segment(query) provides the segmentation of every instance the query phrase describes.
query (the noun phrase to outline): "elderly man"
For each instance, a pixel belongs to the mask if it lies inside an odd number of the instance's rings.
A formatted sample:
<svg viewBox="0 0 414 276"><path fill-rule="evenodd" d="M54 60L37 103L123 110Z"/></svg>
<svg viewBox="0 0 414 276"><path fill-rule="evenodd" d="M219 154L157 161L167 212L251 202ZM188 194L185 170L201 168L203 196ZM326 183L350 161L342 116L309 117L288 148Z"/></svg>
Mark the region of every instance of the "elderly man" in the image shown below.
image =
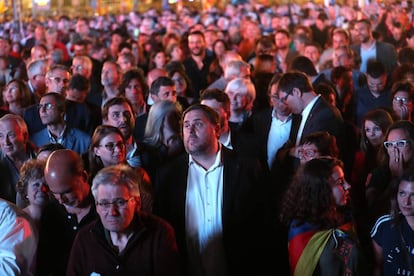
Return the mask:
<svg viewBox="0 0 414 276"><path fill-rule="evenodd" d="M0 174L1 178L0 193L0 197L14 203L18 203L19 207L24 207L25 205L16 189L16 185L19 178L19 171L23 163L28 159L32 159L36 157L35 148L29 141L29 136L26 124L20 116L12 114L7 114L0 118Z"/></svg>
<svg viewBox="0 0 414 276"><path fill-rule="evenodd" d="M37 268L38 275L65 275L67 263L72 245L78 230L91 222L97 218L96 212L88 181L88 175L83 166L82 159L79 154L71 150L65 149L54 151L48 158L45 169L45 179L49 187L50 191L57 200L45 208L40 224L39 246Z"/></svg>
<svg viewBox="0 0 414 276"><path fill-rule="evenodd" d="M229 120L231 129L236 131L240 129L243 124L252 114L253 104L256 97L256 90L254 85L251 80L242 78L235 78L228 83L224 92L229 96L230 100L231 111Z"/></svg>
<svg viewBox="0 0 414 276"><path fill-rule="evenodd" d="M158 170L155 184L154 213L159 215L171 223L175 230L179 248L185 259L189 275L229 275L266 274L267 268L265 264L267 256L260 253L272 243L266 238L269 227L262 225L265 220L266 214L263 208L266 196L258 197L257 189L261 189L262 195L267 195L260 168L257 161L239 158L236 153L220 145L218 139L220 135L220 119L218 113L206 105L194 104L183 113L183 140L187 154L182 155Z"/></svg>
<svg viewBox="0 0 414 276"><path fill-rule="evenodd" d="M134 169L126 165L116 165L102 169L93 179L92 191L100 218L80 231L73 245L66 275L91 275L95 274L104 275L181 275L179 256L173 228L165 221L148 213L141 212L141 201L139 187L139 178Z"/></svg>

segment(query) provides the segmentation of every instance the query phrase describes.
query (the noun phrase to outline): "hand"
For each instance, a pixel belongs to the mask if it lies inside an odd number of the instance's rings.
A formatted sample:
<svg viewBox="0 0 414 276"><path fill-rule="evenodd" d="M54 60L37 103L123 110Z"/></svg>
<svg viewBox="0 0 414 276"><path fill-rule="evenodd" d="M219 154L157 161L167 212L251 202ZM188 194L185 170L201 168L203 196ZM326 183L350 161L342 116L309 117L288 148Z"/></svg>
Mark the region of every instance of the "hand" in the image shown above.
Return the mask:
<svg viewBox="0 0 414 276"><path fill-rule="evenodd" d="M389 154L389 167L393 176L400 176L402 173L405 160L403 155L399 149L398 147L394 147L394 150L390 153Z"/></svg>

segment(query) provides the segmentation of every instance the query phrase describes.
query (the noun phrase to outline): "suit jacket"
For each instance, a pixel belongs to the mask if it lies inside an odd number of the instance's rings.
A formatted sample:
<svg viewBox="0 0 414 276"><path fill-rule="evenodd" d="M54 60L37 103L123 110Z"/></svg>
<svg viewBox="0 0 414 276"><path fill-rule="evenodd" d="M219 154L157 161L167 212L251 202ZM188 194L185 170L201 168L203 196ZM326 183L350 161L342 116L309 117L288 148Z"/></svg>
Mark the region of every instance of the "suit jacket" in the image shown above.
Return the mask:
<svg viewBox="0 0 414 276"><path fill-rule="evenodd" d="M222 212L223 234L223 243L227 258L230 275L245 275L249 272L262 274L259 272L266 269L266 257L269 263L279 259L270 257L272 254L262 254L267 249L271 242L266 233L271 229L266 224L267 213L265 209L266 203L266 186L262 180L262 173L257 161L250 159L241 159L231 150L222 147L222 161L224 166L223 175L223 207ZM158 170L154 187L155 192L153 212L165 219L173 226L176 233L178 247L185 260L187 256L185 222L185 209L189 155L185 153ZM274 250L265 252L277 252Z"/></svg>
<svg viewBox="0 0 414 276"><path fill-rule="evenodd" d="M342 116L337 108L333 107L325 101L323 97L319 97L311 110L304 127L301 138L301 143L304 137L316 131L326 131L332 135L336 137L338 146L341 150L341 147L344 143L344 124ZM293 137L297 137L301 121L298 120L292 125Z"/></svg>
<svg viewBox="0 0 414 276"><path fill-rule="evenodd" d="M376 42L376 59L382 63L383 63L388 74L392 74L393 70L397 67L397 54L395 49L393 45L385 42L377 41ZM354 44L356 45L351 45L351 48L357 56L361 57L361 44Z"/></svg>
<svg viewBox="0 0 414 276"><path fill-rule="evenodd" d="M90 136L84 132L78 129L74 128L67 127L67 128L64 134L64 141L63 146L68 149L75 151L80 154L82 154L87 151L90 143ZM49 136L47 128L44 129L32 135L30 139L36 146L40 147L50 142Z"/></svg>

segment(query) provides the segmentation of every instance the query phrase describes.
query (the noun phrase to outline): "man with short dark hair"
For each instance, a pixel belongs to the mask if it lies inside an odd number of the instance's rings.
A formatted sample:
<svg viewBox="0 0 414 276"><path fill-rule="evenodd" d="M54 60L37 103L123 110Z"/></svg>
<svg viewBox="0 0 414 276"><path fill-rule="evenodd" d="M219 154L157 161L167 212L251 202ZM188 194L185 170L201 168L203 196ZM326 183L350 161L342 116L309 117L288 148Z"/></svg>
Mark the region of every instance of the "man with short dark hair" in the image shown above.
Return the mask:
<svg viewBox="0 0 414 276"><path fill-rule="evenodd" d="M268 228L262 225L265 220L266 212L262 209L267 193L263 185L261 170L256 160L242 159L234 152L220 145L218 139L220 135L220 119L218 113L210 107L200 104L195 104L187 108L183 115L183 138L186 154L182 155L158 170L155 184L154 213L168 220L175 229L179 249L183 257L189 275L234 275L257 274L264 275L270 272L264 264L267 256L263 254L269 243L266 235ZM261 189L262 198L257 197L257 189ZM265 239L267 244L262 243Z"/></svg>
<svg viewBox="0 0 414 276"><path fill-rule="evenodd" d="M367 19L361 19L356 22L354 29L357 33L360 40L360 44L351 45L351 49L356 53L356 55L361 57L360 71L367 73L368 67L367 69L368 63L371 59L381 62L384 66L387 73L391 75L397 64L397 54L394 46L388 43L379 41L374 38L372 34L372 23Z"/></svg>
<svg viewBox="0 0 414 276"><path fill-rule="evenodd" d="M44 95L41 99L38 108L39 115L43 124L47 127L35 133L30 138L30 140L39 147L49 143L57 143L62 144L65 148L73 150L80 154L85 153L88 149L90 142L90 136L86 133L78 129L69 127L64 119L66 107L65 106L65 98L60 94L51 92Z"/></svg>
<svg viewBox="0 0 414 276"><path fill-rule="evenodd" d="M356 97L355 116L356 120L356 124L359 128L361 126L364 115L369 111L378 107L382 107L391 110L392 106L392 95L390 90L390 86L388 80L388 76L385 67L381 62L373 60L368 63L366 76L367 78L366 85L355 92Z"/></svg>
<svg viewBox="0 0 414 276"><path fill-rule="evenodd" d="M210 65L214 59L206 54L206 45L205 38L203 33L199 31L192 31L188 36L188 45L190 53L190 57L184 60L183 65L184 63L186 74L190 79L192 84L194 93L193 98L197 101L202 90L206 88L209 85L207 77L208 75Z"/></svg>
<svg viewBox="0 0 414 276"><path fill-rule="evenodd" d="M116 97L109 100L103 105L102 112L102 116L103 124L110 125L119 128L123 135L125 141L126 149L126 159L129 165L133 167L139 167L141 164L141 160L139 155L138 146L133 136L133 131L135 124L135 119L132 104L127 98L123 97Z"/></svg>
<svg viewBox="0 0 414 276"><path fill-rule="evenodd" d="M178 101L177 100L177 94L175 86L175 83L171 78L162 76L156 79L155 79L150 88L150 95L154 103L155 103L161 100L168 100L174 102Z"/></svg>

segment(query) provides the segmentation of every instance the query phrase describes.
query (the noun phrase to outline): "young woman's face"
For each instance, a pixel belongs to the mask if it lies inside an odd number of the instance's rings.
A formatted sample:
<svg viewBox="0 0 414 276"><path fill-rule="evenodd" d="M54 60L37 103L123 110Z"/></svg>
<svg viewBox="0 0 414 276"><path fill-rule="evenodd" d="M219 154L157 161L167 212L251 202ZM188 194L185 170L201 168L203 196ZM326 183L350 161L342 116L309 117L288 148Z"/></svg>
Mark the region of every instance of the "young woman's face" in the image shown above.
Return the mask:
<svg viewBox="0 0 414 276"><path fill-rule="evenodd" d="M124 162L126 157L126 153L125 144L122 137L118 134L114 133L110 133L101 140L99 145L94 148L95 155L100 157L104 166L115 165Z"/></svg>
<svg viewBox="0 0 414 276"><path fill-rule="evenodd" d="M384 135L384 134L379 126L372 121L370 120L366 120L364 123L364 128L365 134L368 140L374 147L379 146L382 142Z"/></svg>
<svg viewBox="0 0 414 276"><path fill-rule="evenodd" d="M402 160L406 163L411 161L413 157L413 147L412 142L410 138L403 129L394 129L390 131L386 140L387 142L391 142L390 146L386 147L389 158L393 160Z"/></svg>
<svg viewBox="0 0 414 276"><path fill-rule="evenodd" d="M339 166L335 166L333 169L331 176L331 186L333 195L337 206L342 206L346 205L349 199L349 190L351 186L349 184L345 179L343 169Z"/></svg>

